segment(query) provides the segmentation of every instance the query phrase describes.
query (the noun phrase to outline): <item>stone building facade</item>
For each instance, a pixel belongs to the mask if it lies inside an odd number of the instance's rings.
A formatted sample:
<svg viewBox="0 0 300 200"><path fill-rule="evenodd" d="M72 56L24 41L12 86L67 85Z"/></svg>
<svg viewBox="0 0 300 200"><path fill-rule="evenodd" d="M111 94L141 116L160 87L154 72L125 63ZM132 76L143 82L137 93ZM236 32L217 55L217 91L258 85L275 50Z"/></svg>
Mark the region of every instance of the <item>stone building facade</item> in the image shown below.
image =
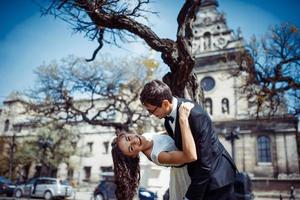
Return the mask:
<svg viewBox="0 0 300 200"><path fill-rule="evenodd" d="M204 0L193 26L194 37L192 50L196 60L194 71L197 75L200 84L204 91L205 99L204 106L212 119L219 137L221 141L234 158L239 170L247 172L251 178L256 199L265 199L269 198L279 199L280 194L287 196L291 185L300 193L299 159L299 140L298 119L292 116L276 116L272 119L262 118L258 120L251 116L253 111L239 87L243 82L243 75L239 77L234 77L230 74L231 69L236 69L237 65L232 56L243 49L244 45L243 39L240 33L235 34L227 25L225 15L218 11L218 2L214 0ZM111 148L110 144L114 136L114 131L103 127L93 126L84 123L76 125L80 134L77 154L72 157L73 168L68 170L63 163L60 167L57 175L63 178L72 178L78 183L98 182L102 173L112 169ZM35 135L35 129L30 122L30 114L24 114L23 101L16 99L4 101L0 114L0 137L12 137L14 133L19 138ZM146 159L142 159L142 174L145 178L141 180L141 184L162 194L168 184L168 169L155 166ZM230 141L230 136L235 139ZM285 113L283 108L281 113Z"/></svg>
<svg viewBox="0 0 300 200"><path fill-rule="evenodd" d="M70 164L69 169L63 162L58 168L57 176L63 179L67 179L68 178L79 184L86 182L98 182L101 175L101 173L112 170L112 160L110 152L111 150L111 142L115 135L114 130L109 128L90 125L86 123L79 123L68 126L68 129L78 134L78 139L75 154L70 159ZM10 98L5 100L1 109L0 120L0 136L3 138L10 138L15 137L17 142L21 142L23 138L30 137L34 139L36 136L39 128L35 122L34 113L23 112L25 111L26 102L18 98ZM35 163L31 167L27 175L29 179L35 174L36 170L35 166L39 163ZM6 148L3 148L1 153L7 153Z"/></svg>
<svg viewBox="0 0 300 200"><path fill-rule="evenodd" d="M69 179L75 186L88 186L93 190L94 185L100 181L103 174L108 174L105 172L111 172L113 165L111 153L111 143L115 136L115 129L99 126L95 126L85 123L77 123L68 126L68 129L78 134L78 140L76 146L76 152L70 158L68 167L66 163L61 163L58 167L56 176L62 179ZM0 109L0 137L11 141L14 136L16 141L20 143L23 139L28 138L36 139L37 133L39 128L35 122L34 113L25 112L26 101L14 96L13 98L9 98L3 102L3 105ZM168 187L169 177L169 168L156 166L145 157L141 155L141 177L140 186L146 187L151 190L157 193L160 199ZM32 164L28 172L21 172L24 173L28 173L27 178L33 177L37 170L38 163L32 163ZM8 142L5 148L0 147L0 154L9 154L8 149ZM120 121L121 116L117 114L112 116L111 120L116 120ZM103 102L94 102L97 104L104 105Z"/></svg>
<svg viewBox="0 0 300 200"><path fill-rule="evenodd" d="M218 11L218 1L214 0L207 0L202 3L200 11L193 25L193 52L196 59L196 64L194 71L197 75L199 83L203 89L205 98L204 102L204 106L214 122L216 130L220 139L228 151L232 153L239 170L247 172L250 176L252 180L254 192L258 198L262 198L273 197L279 199L279 194L288 195L291 185L300 191L299 160L299 141L298 118L286 115L287 111L284 107L280 108L280 114L275 116L271 119L262 117L258 121L254 114L254 109L247 100L240 87L243 83L245 74L237 77L232 75L232 71L238 67L235 58L235 54L244 50L244 44L243 39L240 33L235 33L227 26L225 15Z"/></svg>

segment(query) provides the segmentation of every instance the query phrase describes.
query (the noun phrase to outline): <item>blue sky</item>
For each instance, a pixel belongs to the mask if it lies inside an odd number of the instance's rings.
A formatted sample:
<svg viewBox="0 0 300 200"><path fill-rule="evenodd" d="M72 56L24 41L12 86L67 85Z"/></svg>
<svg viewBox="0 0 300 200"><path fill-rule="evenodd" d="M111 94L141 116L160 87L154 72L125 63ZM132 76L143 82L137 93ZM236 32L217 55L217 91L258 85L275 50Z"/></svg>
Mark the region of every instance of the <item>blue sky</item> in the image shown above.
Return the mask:
<svg viewBox="0 0 300 200"><path fill-rule="evenodd" d="M34 69L43 63L47 64L53 60L58 60L69 55L73 55L83 57L90 57L97 44L91 41L79 34L74 34L68 24L51 16L45 16L41 17L38 6L30 0L0 0L0 61L0 103L13 91L22 91L33 85L34 81ZM264 33L270 25L279 23L285 21L291 22L300 27L300 16L299 12L300 4L297 0L287 0L283 1L275 0L219 0L219 10L224 11L226 14L228 24L234 30L241 26L242 33L246 40L253 34L260 35ZM178 12L184 1L185 0L157 0L152 8L160 13L159 17L152 16L150 20L153 30L161 37L175 38L177 28L176 19ZM114 56L137 56L147 54L147 49L141 46L139 42L134 44L126 45L121 49L117 49L113 47L105 47L103 52L114 52Z"/></svg>

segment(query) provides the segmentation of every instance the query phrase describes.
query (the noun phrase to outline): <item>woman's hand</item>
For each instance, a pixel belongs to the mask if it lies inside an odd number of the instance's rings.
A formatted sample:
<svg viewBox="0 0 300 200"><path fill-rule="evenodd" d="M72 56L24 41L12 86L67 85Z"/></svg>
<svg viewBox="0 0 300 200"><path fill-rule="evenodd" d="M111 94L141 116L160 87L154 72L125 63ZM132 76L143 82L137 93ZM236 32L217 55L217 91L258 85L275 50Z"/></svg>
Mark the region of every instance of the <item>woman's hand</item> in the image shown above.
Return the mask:
<svg viewBox="0 0 300 200"><path fill-rule="evenodd" d="M194 107L194 104L190 102L185 102L181 104L179 110L179 119L183 120L188 119L191 109Z"/></svg>

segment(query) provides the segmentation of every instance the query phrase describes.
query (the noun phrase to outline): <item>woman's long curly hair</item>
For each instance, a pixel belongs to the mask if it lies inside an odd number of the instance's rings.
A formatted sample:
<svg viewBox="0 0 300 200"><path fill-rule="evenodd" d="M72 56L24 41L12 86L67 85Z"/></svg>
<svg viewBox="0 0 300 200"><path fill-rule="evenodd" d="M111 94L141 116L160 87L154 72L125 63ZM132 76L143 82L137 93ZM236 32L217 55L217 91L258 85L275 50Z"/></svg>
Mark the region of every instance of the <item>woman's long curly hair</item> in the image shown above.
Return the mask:
<svg viewBox="0 0 300 200"><path fill-rule="evenodd" d="M140 159L139 156L133 158L126 156L123 154L118 146L118 142L121 136L125 134L124 132L119 134L118 135L113 141L112 144L112 151L111 149L113 159L114 169L115 183L117 187L115 193L118 200L132 200L135 195L136 194L140 179L140 167L139 163Z"/></svg>

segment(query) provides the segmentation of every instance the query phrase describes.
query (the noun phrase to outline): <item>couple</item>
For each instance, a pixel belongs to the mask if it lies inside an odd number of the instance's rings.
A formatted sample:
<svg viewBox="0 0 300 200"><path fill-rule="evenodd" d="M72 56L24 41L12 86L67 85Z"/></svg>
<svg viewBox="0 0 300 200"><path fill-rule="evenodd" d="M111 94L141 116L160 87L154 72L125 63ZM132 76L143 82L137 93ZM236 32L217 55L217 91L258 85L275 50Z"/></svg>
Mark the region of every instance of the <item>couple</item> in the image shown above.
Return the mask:
<svg viewBox="0 0 300 200"><path fill-rule="evenodd" d="M233 184L236 172L236 168L230 156L219 141L216 134L213 129L211 120L207 114L200 105L187 100L173 97L170 88L164 83L158 80L154 80L145 85L140 95L140 99L144 107L152 114L161 119L165 118L165 125L168 135L158 135L149 140L141 135L133 134L126 134L122 133L118 135L114 142L112 151L117 189L116 193L118 199L130 199L134 196L139 180L139 160L138 153L142 151L150 160L157 164L166 164L170 165L187 164L180 168L171 168L170 187L170 200L179 200L183 199L196 200L229 200L234 199L234 191Z"/></svg>

